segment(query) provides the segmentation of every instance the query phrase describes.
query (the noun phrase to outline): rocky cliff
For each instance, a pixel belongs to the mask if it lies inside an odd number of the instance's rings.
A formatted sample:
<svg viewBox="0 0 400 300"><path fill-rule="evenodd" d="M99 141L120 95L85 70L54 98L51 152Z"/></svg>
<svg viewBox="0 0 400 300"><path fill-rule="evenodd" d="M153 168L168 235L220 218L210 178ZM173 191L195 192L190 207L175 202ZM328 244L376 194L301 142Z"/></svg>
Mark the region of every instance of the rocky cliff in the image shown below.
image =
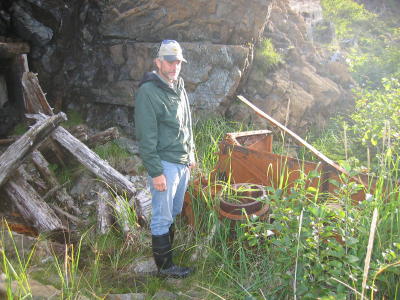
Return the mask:
<svg viewBox="0 0 400 300"><path fill-rule="evenodd" d="M40 0L7 0L1 3L0 35L15 35L30 43L32 49L29 56L30 68L37 73L50 102L55 106L62 104L65 111L66 107L78 109L85 113L88 122L99 127L118 125L131 133L133 121L134 94L143 73L153 68L152 59L160 41L164 39L176 39L181 42L188 61L182 71L195 116L201 116L202 112L226 114L240 121L252 120L265 128L264 123L235 101L235 95L241 93L278 120L287 122L288 126L300 132L315 124L322 126L330 115L351 101L349 89L353 83L345 65L339 62L330 61L331 54L320 50L313 41L312 26L306 6L293 5L293 1L258 0L252 1L239 0L235 1L155 0L146 1L110 0L95 1L61 0L44 1ZM269 38L283 58L283 63L271 71L266 71L253 64L254 51L261 38ZM318 11L318 1L308 0L313 3L313 12Z"/></svg>

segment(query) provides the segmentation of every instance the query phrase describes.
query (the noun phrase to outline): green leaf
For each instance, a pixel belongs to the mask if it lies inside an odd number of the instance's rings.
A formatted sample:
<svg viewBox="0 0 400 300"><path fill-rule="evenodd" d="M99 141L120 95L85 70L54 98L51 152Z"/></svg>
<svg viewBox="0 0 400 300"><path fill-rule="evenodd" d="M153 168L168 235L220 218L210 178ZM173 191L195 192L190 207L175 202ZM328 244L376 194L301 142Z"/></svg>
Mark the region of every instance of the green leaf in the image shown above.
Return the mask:
<svg viewBox="0 0 400 300"><path fill-rule="evenodd" d="M360 259L356 256L352 255L348 255L347 254L346 259L350 264L353 264L359 261Z"/></svg>

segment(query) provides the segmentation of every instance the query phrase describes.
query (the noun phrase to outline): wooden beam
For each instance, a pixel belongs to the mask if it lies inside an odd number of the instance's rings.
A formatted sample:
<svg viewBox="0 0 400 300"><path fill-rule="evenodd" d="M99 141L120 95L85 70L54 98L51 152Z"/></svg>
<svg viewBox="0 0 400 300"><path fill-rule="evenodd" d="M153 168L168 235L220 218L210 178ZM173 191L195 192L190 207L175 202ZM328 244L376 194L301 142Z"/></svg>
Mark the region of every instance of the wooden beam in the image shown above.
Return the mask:
<svg viewBox="0 0 400 300"><path fill-rule="evenodd" d="M21 54L28 53L30 52L30 48L28 44L23 42L0 42L0 56L6 58L11 58L15 56Z"/></svg>

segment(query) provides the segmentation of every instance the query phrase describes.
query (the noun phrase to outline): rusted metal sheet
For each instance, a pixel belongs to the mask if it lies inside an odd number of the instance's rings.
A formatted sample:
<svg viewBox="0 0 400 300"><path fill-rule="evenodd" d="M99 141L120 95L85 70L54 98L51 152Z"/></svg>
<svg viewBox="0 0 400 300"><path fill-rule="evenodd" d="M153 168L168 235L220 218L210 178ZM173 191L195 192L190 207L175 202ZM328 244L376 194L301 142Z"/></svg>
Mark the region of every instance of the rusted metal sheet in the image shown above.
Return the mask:
<svg viewBox="0 0 400 300"><path fill-rule="evenodd" d="M283 131L289 134L295 141L308 149L318 158L322 161L336 169L338 171L349 176L351 175L342 167L335 162L330 159L311 145L304 140L299 136L277 121L262 111L241 95L236 96L244 103L254 110L257 114L263 118L268 120L271 124L277 127ZM363 182L361 178L354 177L353 180L361 184L365 185L367 182Z"/></svg>
<svg viewBox="0 0 400 300"><path fill-rule="evenodd" d="M289 190L295 185L298 180L306 178L309 173L315 170L321 175L305 181L305 188L312 187L322 193L329 193L334 195L338 187L331 183L334 180L341 183L340 172L336 169L324 162L318 163L306 161L291 157L272 153L268 147L268 151L260 151L251 149L251 145L246 147L240 144L236 138L236 133L228 133L225 138L220 144L219 159L216 168L218 174L218 178L222 179L227 178L233 183L251 183L278 188L285 188ZM263 134L258 134L257 131L241 132L241 138L246 136L254 142L258 147L262 147L263 143L269 147L272 136L266 139ZM360 201L365 200L365 190L363 189L354 194L351 198L355 201ZM353 177L348 180L355 182L368 182L367 176L360 175L357 180ZM257 143L257 136L259 140Z"/></svg>
<svg viewBox="0 0 400 300"><path fill-rule="evenodd" d="M365 200L367 192L373 194L375 187L375 181L363 174L351 177L349 173L343 168L320 152L286 127L264 113L240 95L241 100L251 107L261 116L290 135L300 144L306 147L322 161L316 163L288 156L273 153L272 148L273 135L271 131L267 130L227 133L220 145L218 161L213 172L210 174L211 186L205 178L195 179L191 197L196 198L204 196L204 190L208 185L208 189L217 189L216 182L224 182L228 184L248 183L284 189L288 191L301 181L305 181L301 188L306 190L310 187L319 194L320 198L323 194L327 200L335 200L338 188L333 182L342 183L341 174L345 174L350 182L354 182L364 187L351 195L354 204ZM184 213L188 218L190 224L194 227L194 215L191 209L191 198L188 193L185 198L185 208ZM234 220L240 219L221 212L220 206L215 208L221 215ZM307 176L314 171L318 172L319 176ZM210 191L210 195L215 196L217 191ZM313 197L312 192L309 197Z"/></svg>

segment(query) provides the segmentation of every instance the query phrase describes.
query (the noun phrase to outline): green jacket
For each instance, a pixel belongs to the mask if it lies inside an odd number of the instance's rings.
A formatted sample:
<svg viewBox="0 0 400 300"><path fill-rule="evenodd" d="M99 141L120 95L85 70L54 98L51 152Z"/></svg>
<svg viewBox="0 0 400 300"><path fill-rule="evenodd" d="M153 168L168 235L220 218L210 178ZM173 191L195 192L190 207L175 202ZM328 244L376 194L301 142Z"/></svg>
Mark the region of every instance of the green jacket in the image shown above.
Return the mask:
<svg viewBox="0 0 400 300"><path fill-rule="evenodd" d="M145 167L151 177L155 177L163 174L162 160L174 163L189 164L194 161L194 147L189 103L182 78L179 79L175 90L162 81L153 71L145 74L136 95L135 102L135 120L136 136L139 142L139 152Z"/></svg>

